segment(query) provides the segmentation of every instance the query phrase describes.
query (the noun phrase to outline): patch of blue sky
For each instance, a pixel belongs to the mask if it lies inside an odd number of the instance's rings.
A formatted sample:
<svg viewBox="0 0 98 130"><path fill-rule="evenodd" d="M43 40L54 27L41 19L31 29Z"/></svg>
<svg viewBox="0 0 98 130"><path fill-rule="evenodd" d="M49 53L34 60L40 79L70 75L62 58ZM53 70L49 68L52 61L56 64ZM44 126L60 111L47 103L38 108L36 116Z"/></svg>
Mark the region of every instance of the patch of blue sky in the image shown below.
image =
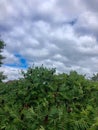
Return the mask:
<svg viewBox="0 0 98 130"><path fill-rule="evenodd" d="M25 69L28 68L28 64L26 58L25 59L22 55L18 54L15 54L13 55L19 59L19 63L14 63L12 64L8 63L10 64L6 64L6 66L17 68L21 68Z"/></svg>

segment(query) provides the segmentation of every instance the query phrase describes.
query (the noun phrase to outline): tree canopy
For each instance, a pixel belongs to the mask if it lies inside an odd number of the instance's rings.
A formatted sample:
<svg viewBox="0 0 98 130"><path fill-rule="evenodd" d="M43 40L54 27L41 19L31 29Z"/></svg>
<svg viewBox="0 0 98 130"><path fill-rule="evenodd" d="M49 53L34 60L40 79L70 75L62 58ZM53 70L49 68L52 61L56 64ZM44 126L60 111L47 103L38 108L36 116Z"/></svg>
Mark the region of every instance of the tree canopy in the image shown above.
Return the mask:
<svg viewBox="0 0 98 130"><path fill-rule="evenodd" d="M4 41L0 39L0 68L3 63L2 61L5 57L1 54L3 50L5 45ZM5 74L4 76L2 71L1 73L0 71L0 82L2 82L2 80L6 78Z"/></svg>
<svg viewBox="0 0 98 130"><path fill-rule="evenodd" d="M22 73L24 77L18 80L11 82L6 83L2 83L0 89L0 123L0 130L98 130L98 119L97 115L98 111L98 83L96 82L92 82L92 81L85 78L85 76L79 74L75 71L71 71L69 75L64 73L60 74L56 74L56 69L49 69L42 66L40 67L32 67L27 70L27 72L22 72Z"/></svg>

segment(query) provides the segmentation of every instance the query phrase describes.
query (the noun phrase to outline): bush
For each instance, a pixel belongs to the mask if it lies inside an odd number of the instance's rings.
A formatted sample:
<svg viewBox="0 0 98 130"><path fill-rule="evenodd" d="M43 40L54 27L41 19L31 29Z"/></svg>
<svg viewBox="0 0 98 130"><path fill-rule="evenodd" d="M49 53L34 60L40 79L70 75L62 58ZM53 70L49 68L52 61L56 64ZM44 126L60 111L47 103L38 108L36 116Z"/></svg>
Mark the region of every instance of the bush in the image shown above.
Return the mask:
<svg viewBox="0 0 98 130"><path fill-rule="evenodd" d="M85 76L81 75L74 71L70 72L70 74L69 75L64 73L62 74L56 74L56 70L54 69L48 69L42 66L40 67L33 67L28 69L27 72L22 72L24 78L8 83L4 83L0 84L0 122L0 130L92 130L96 128L98 123L97 116L98 104L98 100L97 96L98 94L98 90L97 83L91 81L86 79Z"/></svg>

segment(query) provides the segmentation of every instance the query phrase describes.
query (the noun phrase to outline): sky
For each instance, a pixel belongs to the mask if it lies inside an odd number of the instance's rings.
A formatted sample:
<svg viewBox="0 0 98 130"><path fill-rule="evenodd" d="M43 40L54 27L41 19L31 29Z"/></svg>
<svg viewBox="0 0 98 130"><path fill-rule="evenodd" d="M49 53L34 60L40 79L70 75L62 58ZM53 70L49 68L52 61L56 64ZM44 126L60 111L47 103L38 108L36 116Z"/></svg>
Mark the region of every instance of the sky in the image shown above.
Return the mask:
<svg viewBox="0 0 98 130"><path fill-rule="evenodd" d="M70 72L71 70L75 70L79 73L85 74L89 76L93 74L98 72L98 0L18 0L20 1L14 0L0 0L0 34L6 45L2 53L6 57L3 61L2 67L0 67L0 71L2 71L8 76L8 80L18 79L21 75L21 70L26 71L28 67L33 66L31 65L39 66L43 65L50 68L56 68L59 73L65 72L66 73Z"/></svg>

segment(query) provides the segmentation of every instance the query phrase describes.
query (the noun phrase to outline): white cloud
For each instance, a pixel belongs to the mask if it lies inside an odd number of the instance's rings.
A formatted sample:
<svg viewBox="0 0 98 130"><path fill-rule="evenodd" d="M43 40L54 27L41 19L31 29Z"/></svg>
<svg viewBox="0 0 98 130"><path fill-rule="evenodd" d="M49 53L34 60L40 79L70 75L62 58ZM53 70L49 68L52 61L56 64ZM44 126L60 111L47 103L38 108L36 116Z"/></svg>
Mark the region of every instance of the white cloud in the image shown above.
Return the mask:
<svg viewBox="0 0 98 130"><path fill-rule="evenodd" d="M9 64L7 63L14 64L12 63L17 64L15 63L19 64L19 62L18 58L15 57L14 54L11 53L6 50L4 50L2 54L5 58L3 61L5 64Z"/></svg>
<svg viewBox="0 0 98 130"><path fill-rule="evenodd" d="M22 77L21 73L21 69L12 67L4 66L3 65L0 69L0 71L4 72L5 75L7 75L7 79L5 79L5 81L10 80L17 79Z"/></svg>
<svg viewBox="0 0 98 130"><path fill-rule="evenodd" d="M56 67L58 72L68 72L74 69L81 73L85 73L90 74L94 73L98 71L97 67L98 51L98 25L97 21L98 21L97 1L93 1L83 0L73 0L75 1L67 0L42 0L44 1L36 0L22 0L18 2L15 0L9 1L11 0L0 0L0 32L5 42L6 42L6 46L3 53L6 58L3 63L10 64L20 64L20 59L14 55L18 54L26 59L29 66L35 63L35 65L39 65L43 64L48 67ZM9 66L4 65L1 69L5 71L5 72L9 77L9 79L13 79L19 76L18 70L20 70L19 66L17 68Z"/></svg>
<svg viewBox="0 0 98 130"><path fill-rule="evenodd" d="M98 18L98 13L91 12L87 11L89 12L85 12L80 15L77 21L77 23L76 23L74 28L78 35L90 35L91 37L94 36L97 38L98 34L98 22L97 24Z"/></svg>

